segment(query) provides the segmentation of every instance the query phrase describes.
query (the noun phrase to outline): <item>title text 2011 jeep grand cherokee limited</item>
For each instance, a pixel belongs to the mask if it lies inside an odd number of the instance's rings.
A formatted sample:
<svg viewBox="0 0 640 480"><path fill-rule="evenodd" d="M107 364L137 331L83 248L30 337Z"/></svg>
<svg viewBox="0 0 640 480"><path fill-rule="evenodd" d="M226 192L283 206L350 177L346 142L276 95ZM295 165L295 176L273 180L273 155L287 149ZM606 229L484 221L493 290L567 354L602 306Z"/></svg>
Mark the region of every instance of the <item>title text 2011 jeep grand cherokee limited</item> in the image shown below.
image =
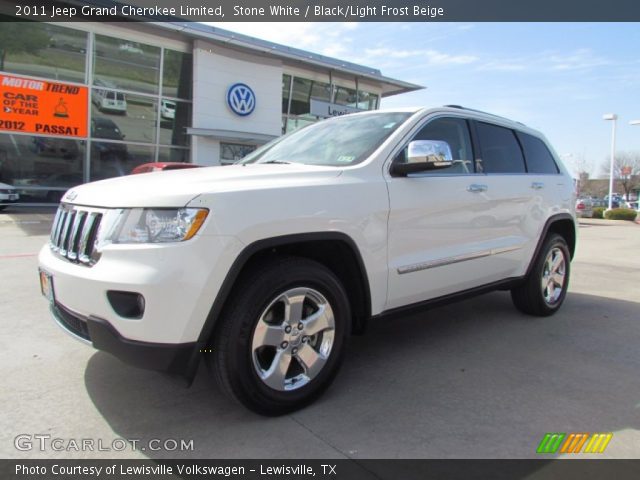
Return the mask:
<svg viewBox="0 0 640 480"><path fill-rule="evenodd" d="M50 241L40 252L41 283L57 323L78 339L136 365L193 376L203 357L224 390L248 407L264 414L280 414L308 404L327 388L337 372L349 333L361 331L370 317L384 315L406 307L442 301L495 289L510 289L515 306L527 314L543 316L555 313L565 298L576 237L572 180L542 135L517 122L461 107L367 112L323 121L275 140L236 165L147 174L107 180L77 187L66 194L55 218Z"/></svg>

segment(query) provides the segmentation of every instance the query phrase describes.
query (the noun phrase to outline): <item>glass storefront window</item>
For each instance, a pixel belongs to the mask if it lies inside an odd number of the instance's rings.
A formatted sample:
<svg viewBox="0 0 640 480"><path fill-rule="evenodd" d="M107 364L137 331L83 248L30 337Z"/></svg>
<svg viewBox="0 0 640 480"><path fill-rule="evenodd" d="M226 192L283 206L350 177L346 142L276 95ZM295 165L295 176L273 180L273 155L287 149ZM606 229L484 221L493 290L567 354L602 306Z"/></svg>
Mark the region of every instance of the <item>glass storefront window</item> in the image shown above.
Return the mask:
<svg viewBox="0 0 640 480"><path fill-rule="evenodd" d="M175 98L192 99L192 74L193 55L186 53L165 49L164 52L163 75L163 87L162 95Z"/></svg>
<svg viewBox="0 0 640 480"><path fill-rule="evenodd" d="M240 144L224 143L220 143L221 159L221 164L226 165L234 163L247 155L255 150L257 146L251 145Z"/></svg>
<svg viewBox="0 0 640 480"><path fill-rule="evenodd" d="M94 58L94 85L152 94L158 94L160 66L160 48L148 45L101 35L95 35Z"/></svg>
<svg viewBox="0 0 640 480"><path fill-rule="evenodd" d="M87 42L87 33L76 30L38 22L15 22L3 21L0 28L0 70L7 72L63 81L71 81L81 83L85 82L85 70Z"/></svg>
<svg viewBox="0 0 640 480"><path fill-rule="evenodd" d="M366 110L376 110L378 103L378 95L364 91L358 91L358 108Z"/></svg>
<svg viewBox="0 0 640 480"><path fill-rule="evenodd" d="M331 85L327 83L322 82L314 81L312 85L311 94L311 98L313 98L329 102L331 101Z"/></svg>
<svg viewBox="0 0 640 480"><path fill-rule="evenodd" d="M128 94L115 91L92 88L92 101L94 105L92 109L91 134L92 138L104 138L112 140L122 140L149 143L155 143L156 137L156 127L158 103L154 98Z"/></svg>
<svg viewBox="0 0 640 480"><path fill-rule="evenodd" d="M20 202L57 202L66 190L76 185L83 183L83 165L85 146L85 142L61 137L47 137L23 135L0 134L0 182L14 186L20 196Z"/></svg>
<svg viewBox="0 0 640 480"><path fill-rule="evenodd" d="M159 144L185 146L189 146L189 137L186 132L187 127L190 126L191 112L191 104L186 102L181 102L162 98L160 108L160 121Z"/></svg>
<svg viewBox="0 0 640 480"><path fill-rule="evenodd" d="M310 110L310 100L312 81L294 76L291 105L291 115L307 114Z"/></svg>
<svg viewBox="0 0 640 480"><path fill-rule="evenodd" d="M336 87L335 104L355 107L357 102L357 97L356 90L344 87Z"/></svg>
<svg viewBox="0 0 640 480"><path fill-rule="evenodd" d="M290 90L291 80L291 76L286 74L283 75L282 90L282 114L288 114L289 102Z"/></svg>
<svg viewBox="0 0 640 480"><path fill-rule="evenodd" d="M158 162L177 162L186 163L190 161L189 149L174 148L164 147L160 147L158 153Z"/></svg>
<svg viewBox="0 0 640 480"><path fill-rule="evenodd" d="M155 162L155 146L150 146L108 142L92 141L90 155L90 180L93 181L130 174L135 167L144 163Z"/></svg>

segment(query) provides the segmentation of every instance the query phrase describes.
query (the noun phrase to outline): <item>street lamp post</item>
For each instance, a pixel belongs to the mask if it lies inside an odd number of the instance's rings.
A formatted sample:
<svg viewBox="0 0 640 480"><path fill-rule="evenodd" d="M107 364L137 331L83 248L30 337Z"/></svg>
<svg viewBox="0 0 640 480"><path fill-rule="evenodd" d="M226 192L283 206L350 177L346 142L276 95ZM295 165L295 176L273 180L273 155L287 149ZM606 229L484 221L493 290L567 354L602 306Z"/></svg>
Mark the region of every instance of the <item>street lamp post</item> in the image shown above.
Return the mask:
<svg viewBox="0 0 640 480"><path fill-rule="evenodd" d="M638 190L637 193L636 204L637 202L637 210L640 211L640 190ZM634 120L630 122L630 125L636 125L640 126L640 120Z"/></svg>
<svg viewBox="0 0 640 480"><path fill-rule="evenodd" d="M610 170L610 175L608 205L608 210L612 209L614 178L615 147L616 125L617 115L612 113L613 114L606 114L603 116L603 120L612 121L612 134L611 147Z"/></svg>

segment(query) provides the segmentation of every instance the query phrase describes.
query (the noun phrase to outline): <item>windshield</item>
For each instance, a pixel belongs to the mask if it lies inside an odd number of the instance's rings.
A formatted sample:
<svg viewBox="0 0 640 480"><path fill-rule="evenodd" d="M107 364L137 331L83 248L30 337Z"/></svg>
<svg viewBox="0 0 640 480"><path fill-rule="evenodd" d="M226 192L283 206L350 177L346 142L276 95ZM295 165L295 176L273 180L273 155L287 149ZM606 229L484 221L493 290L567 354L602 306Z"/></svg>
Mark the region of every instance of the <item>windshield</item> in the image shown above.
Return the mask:
<svg viewBox="0 0 640 480"><path fill-rule="evenodd" d="M382 112L373 114L359 115L351 115L322 121L291 133L272 142L257 150L243 159L240 163L297 163L311 165L336 166L350 166L362 162L378 147L405 121L410 117L412 113L402 112Z"/></svg>

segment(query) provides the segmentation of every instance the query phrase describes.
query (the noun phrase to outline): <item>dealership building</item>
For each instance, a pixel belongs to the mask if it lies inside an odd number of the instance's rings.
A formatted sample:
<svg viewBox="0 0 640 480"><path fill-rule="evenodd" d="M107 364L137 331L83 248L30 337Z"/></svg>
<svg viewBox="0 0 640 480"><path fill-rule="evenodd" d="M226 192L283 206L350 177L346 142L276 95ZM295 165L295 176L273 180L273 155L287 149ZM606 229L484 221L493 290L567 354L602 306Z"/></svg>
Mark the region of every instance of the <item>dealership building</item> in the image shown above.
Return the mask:
<svg viewBox="0 0 640 480"><path fill-rule="evenodd" d="M24 202L55 202L64 190L81 183L130 173L138 165L149 162L190 162L206 165L228 164L239 159L257 147L278 136L330 116L379 108L381 98L420 89L418 85L386 77L378 70L193 22L81 23L2 22L0 26L0 89L4 109L0 119L0 182L17 187Z"/></svg>

